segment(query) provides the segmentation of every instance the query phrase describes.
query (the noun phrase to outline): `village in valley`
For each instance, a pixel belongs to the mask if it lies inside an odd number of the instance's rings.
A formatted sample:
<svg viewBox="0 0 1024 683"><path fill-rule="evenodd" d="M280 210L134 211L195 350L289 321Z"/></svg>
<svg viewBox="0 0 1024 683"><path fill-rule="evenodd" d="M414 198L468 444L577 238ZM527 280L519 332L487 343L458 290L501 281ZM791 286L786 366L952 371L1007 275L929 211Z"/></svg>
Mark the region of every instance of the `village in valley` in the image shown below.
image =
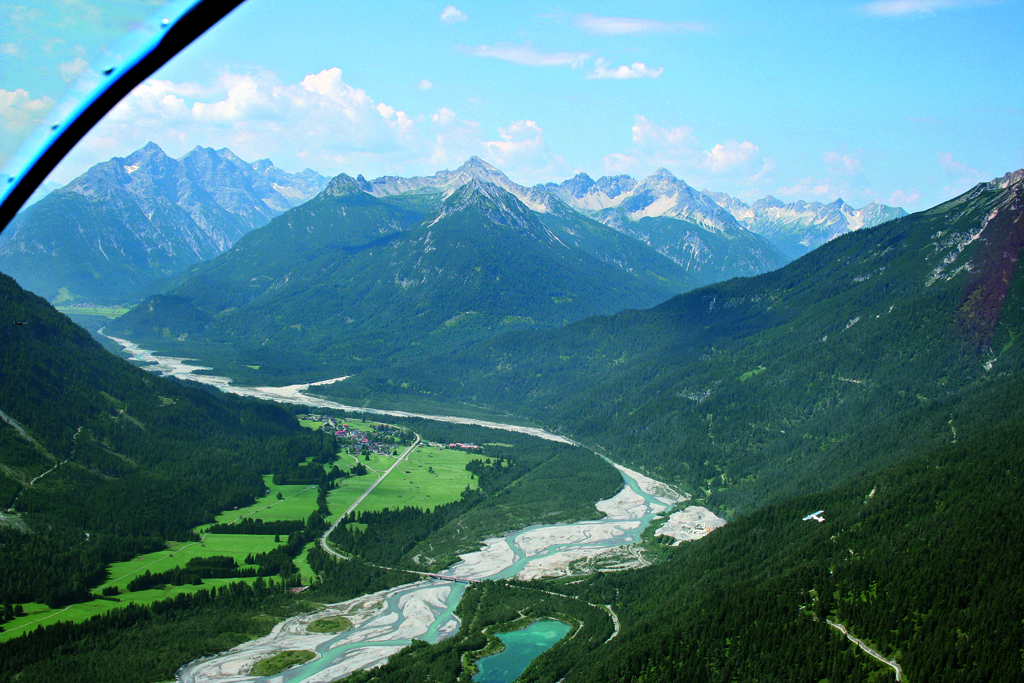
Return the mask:
<svg viewBox="0 0 1024 683"><path fill-rule="evenodd" d="M391 456L398 456L398 446L412 444L414 436L411 430L381 423L367 423L369 430L360 429L350 425L346 419L328 415L310 414L301 414L296 416L300 421L320 423L322 432L334 435L340 447L344 447L347 453L353 455L373 454ZM478 454L484 450L481 446L470 443L446 443L424 442L425 445L437 448L459 450Z"/></svg>

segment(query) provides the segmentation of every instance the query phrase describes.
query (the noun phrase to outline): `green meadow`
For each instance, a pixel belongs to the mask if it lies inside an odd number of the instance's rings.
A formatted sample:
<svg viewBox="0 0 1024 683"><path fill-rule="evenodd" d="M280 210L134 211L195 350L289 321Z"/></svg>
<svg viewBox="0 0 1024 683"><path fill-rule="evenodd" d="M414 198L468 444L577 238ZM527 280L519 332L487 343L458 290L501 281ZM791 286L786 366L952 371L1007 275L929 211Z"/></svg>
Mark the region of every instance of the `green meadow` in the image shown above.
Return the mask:
<svg viewBox="0 0 1024 683"><path fill-rule="evenodd" d="M0 642L20 635L39 625L65 621L80 622L131 602L148 604L180 594L239 581L252 582L256 579L204 579L201 586L164 586L131 593L127 592L128 582L149 570L153 574L184 566L192 558L222 555L233 557L241 566L248 554L268 551L276 547L272 535L205 534L208 523L194 529L204 539L200 542L169 542L166 549L109 566L108 580L93 592L116 585L121 591L116 599L97 599L60 609L51 609L44 604L25 603L26 615L5 623ZM477 488L475 477L465 469L467 462L482 457L458 451L421 445L369 495L359 508L366 510L412 506L430 510L439 505L459 499L464 488ZM250 506L223 512L215 518L215 523L230 523L245 517L270 521L307 519L316 508L317 489L313 485L273 485L272 475L264 475L267 493ZM358 461L368 469L367 475L337 480L338 487L329 493L328 502L333 518L342 513L395 462L395 458L381 455L357 456L341 453L336 463L341 469L351 469ZM294 560L306 584L315 577L305 556L311 541ZM344 420L354 428L369 431L371 424L357 420ZM302 420L304 426L318 430L320 423Z"/></svg>
<svg viewBox="0 0 1024 683"><path fill-rule="evenodd" d="M127 312L130 309L126 307L99 307L69 306L63 307L59 306L55 309L66 315L76 314L79 315L86 315L102 317L111 320L119 317Z"/></svg>
<svg viewBox="0 0 1024 683"><path fill-rule="evenodd" d="M316 508L317 486L305 485L273 485L271 474L263 476L266 488L270 493L260 498L251 506L223 512L215 518L215 523L228 524L246 517L268 521L293 520L306 520ZM207 524L197 529L201 534ZM276 499L279 492L282 496L282 500Z"/></svg>
<svg viewBox="0 0 1024 683"><path fill-rule="evenodd" d="M393 459L380 456L371 456L371 462L363 462L369 471L366 475L335 480L337 487L329 492L327 498L328 506L331 512L331 520L336 519L338 515L344 513L359 496L393 463ZM339 467L350 467L344 455L339 463ZM383 466L378 460L388 460L389 464ZM369 501L369 496L363 505L364 507Z"/></svg>
<svg viewBox="0 0 1024 683"><path fill-rule="evenodd" d="M373 491L360 506L360 510L379 510L386 507L392 509L409 506L432 510L439 505L458 500L465 488L476 488L478 484L473 474L464 468L469 461L483 457L463 452L421 445L381 483Z"/></svg>
<svg viewBox="0 0 1024 683"><path fill-rule="evenodd" d="M192 558L216 556L229 556L235 558L239 565L243 565L246 555L267 552L280 544L274 543L272 535L246 535L208 534L199 542L168 542L168 549L122 562L112 564L108 570L110 578L97 591L110 586L116 586L122 591L122 595L136 596L153 592L160 593L157 589L127 593L127 586L130 581L148 570L152 573L162 572L184 565Z"/></svg>
<svg viewBox="0 0 1024 683"><path fill-rule="evenodd" d="M123 593L118 596L119 600L105 599L97 599L60 609L52 609L42 603L23 603L26 615L3 624L4 631L0 633L0 642L28 633L38 626L44 626L59 622L71 622L78 623L131 603L148 604L184 593L190 593L213 587L220 587L239 581L250 583L255 582L256 578L232 579L204 579L202 585L169 586L131 593Z"/></svg>
<svg viewBox="0 0 1024 683"><path fill-rule="evenodd" d="M110 565L106 582L94 589L94 593L111 586L117 586L121 591L117 600L99 599L53 610L44 604L25 603L26 615L4 624L4 631L0 633L0 642L27 632L36 626L63 621L80 622L131 602L148 604L183 593L188 593L215 586L219 587L238 581L253 582L256 578L238 579L204 579L202 585L165 586L134 592L127 592L128 582L148 570L153 574L184 566L192 558L221 555L233 557L241 566L248 554L266 552L281 544L275 543L272 535L206 534L201 542L168 542L168 549ZM263 478L270 492L246 508L224 512L216 518L216 523L229 523L245 515L270 521L276 520L306 519L316 507L316 487L273 485L270 474ZM304 556L310 543L294 561L305 584L315 576ZM202 525L194 530L202 536L209 525ZM283 500L276 500L277 492L282 492Z"/></svg>

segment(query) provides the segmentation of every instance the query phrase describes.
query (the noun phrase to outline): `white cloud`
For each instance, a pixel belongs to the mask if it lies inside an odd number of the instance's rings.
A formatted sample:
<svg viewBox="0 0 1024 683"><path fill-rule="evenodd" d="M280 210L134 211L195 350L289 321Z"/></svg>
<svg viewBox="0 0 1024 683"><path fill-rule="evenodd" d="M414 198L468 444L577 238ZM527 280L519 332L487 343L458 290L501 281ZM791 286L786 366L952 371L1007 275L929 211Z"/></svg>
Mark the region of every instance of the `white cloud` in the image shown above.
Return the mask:
<svg viewBox="0 0 1024 683"><path fill-rule="evenodd" d="M916 188L912 188L911 190L905 191L898 189L892 193L886 203L892 206L898 206L903 207L917 203L920 199L920 194Z"/></svg>
<svg viewBox="0 0 1024 683"><path fill-rule="evenodd" d="M759 183L767 178L771 172L775 169L776 165L775 161L767 157L764 161L760 170L749 178L749 182L753 184Z"/></svg>
<svg viewBox="0 0 1024 683"><path fill-rule="evenodd" d="M0 89L0 165L14 164L23 163L29 159L18 160L14 159L24 134L40 127L48 115L52 116L55 100L49 97L33 98L28 91L21 89L10 90Z"/></svg>
<svg viewBox="0 0 1024 683"><path fill-rule="evenodd" d="M569 66L580 69L590 56L590 53L566 52L546 53L538 50L528 43L524 44L499 43L492 46L486 45L464 48L465 51L474 56L481 57L491 57L520 64L531 66Z"/></svg>
<svg viewBox="0 0 1024 683"><path fill-rule="evenodd" d="M0 89L0 122L4 130L12 132L28 130L37 127L42 123L45 116L56 103L51 97L34 98L26 91L22 89L16 89L12 91Z"/></svg>
<svg viewBox="0 0 1024 683"><path fill-rule="evenodd" d="M642 148L660 148L671 154L690 150L697 142L692 133L692 129L685 125L672 128L658 126L642 115L637 115L631 128L633 143Z"/></svg>
<svg viewBox="0 0 1024 683"><path fill-rule="evenodd" d="M399 159L416 158L417 154L429 154L429 142L424 140L411 116L388 103L375 101L365 90L348 85L338 67L305 76L297 83L283 83L270 72L248 73L222 72L209 84L150 79L137 86L84 140L69 162L78 165L63 172L62 178L72 177L93 163L129 153L152 140L177 157L197 144L218 148L227 147L246 160L269 157L284 168L297 170L307 165L327 174L347 170L371 172Z"/></svg>
<svg viewBox="0 0 1024 683"><path fill-rule="evenodd" d="M452 5L447 5L444 9L439 17L440 21L446 24L449 24L466 21L469 17L467 15Z"/></svg>
<svg viewBox="0 0 1024 683"><path fill-rule="evenodd" d="M4 43L0 43L0 55L15 57L24 57L25 55L18 44L11 42Z"/></svg>
<svg viewBox="0 0 1024 683"><path fill-rule="evenodd" d="M222 86L227 90L223 99L212 102L195 102L191 109L193 116L200 121L227 123L248 120L258 120L274 114L277 103L271 86L257 77L247 74L223 74L220 80ZM315 84L311 85L307 82L314 76L307 76L301 85L309 89L316 88ZM327 72L322 72L318 76L322 76Z"/></svg>
<svg viewBox="0 0 1024 683"><path fill-rule="evenodd" d="M44 16L44 12L36 7L29 7L25 5L2 5L0 10L6 17L7 26L15 32L23 32L31 25Z"/></svg>
<svg viewBox="0 0 1024 683"><path fill-rule="evenodd" d="M840 153L836 151L830 151L823 154L822 161L826 167L824 177L811 176L802 178L792 185L780 187L774 192L777 196L830 201L840 197L856 205L861 202L876 201L886 201L885 197L878 197L864 173L863 163L856 155Z"/></svg>
<svg viewBox="0 0 1024 683"><path fill-rule="evenodd" d="M526 185L547 181L562 180L570 174L571 169L562 157L553 153L546 144L542 128L533 120L517 120L506 127L498 129L500 139L483 142L486 149L485 158L515 180Z"/></svg>
<svg viewBox="0 0 1024 683"><path fill-rule="evenodd" d="M431 81L423 79L417 84L417 88L424 90L429 90L433 88L433 85Z"/></svg>
<svg viewBox="0 0 1024 683"><path fill-rule="evenodd" d="M722 144L716 144L711 150L704 152L705 157L702 166L710 172L717 175L743 168L749 168L753 164L762 165L758 147L749 141L739 142L732 140Z"/></svg>
<svg viewBox="0 0 1024 683"><path fill-rule="evenodd" d="M497 129L501 140L489 141L485 143L492 159L501 164L507 164L517 156L530 155L534 154L544 146L544 138L542 129L532 120L521 120L513 122L509 127Z"/></svg>
<svg viewBox="0 0 1024 683"><path fill-rule="evenodd" d="M614 153L603 157L603 164L605 173L613 175L620 174L629 174L634 172L640 165L640 161L635 157L620 153Z"/></svg>
<svg viewBox="0 0 1024 683"><path fill-rule="evenodd" d="M441 107L431 117L434 122L443 125L447 125L458 119L454 111L446 107Z"/></svg>
<svg viewBox="0 0 1024 683"><path fill-rule="evenodd" d="M63 27L80 27L84 25L99 28L103 23L103 12L98 6L79 0L58 0L54 4L59 6L61 20L59 25Z"/></svg>
<svg viewBox="0 0 1024 683"><path fill-rule="evenodd" d="M713 185L715 189L724 189L722 184L734 186L728 189L734 191L739 188L755 192L757 184L766 182L776 163L763 155L759 147L749 140L730 140L712 145L709 149L701 145L690 126L660 126L641 115L637 115L631 128L632 150L605 156L603 162L606 173L647 174L659 167L669 168L690 184Z"/></svg>
<svg viewBox="0 0 1024 683"><path fill-rule="evenodd" d="M823 160L828 167L832 175L836 175L857 176L863 173L863 164L857 157L850 155L841 155L835 151L828 151L823 156Z"/></svg>
<svg viewBox="0 0 1024 683"><path fill-rule="evenodd" d="M987 4L987 0L876 0L861 6L861 10L867 14L875 16L903 16L915 14L933 14L937 11L941 10Z"/></svg>
<svg viewBox="0 0 1024 683"><path fill-rule="evenodd" d="M953 154L948 152L944 153L940 152L938 155L938 162L944 173L954 176L961 177L976 177L980 178L984 176L979 170L969 166L954 159Z"/></svg>
<svg viewBox="0 0 1024 683"><path fill-rule="evenodd" d="M479 123L462 119L452 110L447 107L440 107L430 117L436 131L429 152L426 171L433 172L441 168L450 168L459 165L472 155L482 156L486 154Z"/></svg>
<svg viewBox="0 0 1024 683"><path fill-rule="evenodd" d="M811 177L807 177L800 180L795 184L791 186L781 187L776 190L775 194L781 197L802 197L811 196L817 199L823 198L827 195L833 194L833 188L828 182Z"/></svg>
<svg viewBox="0 0 1024 683"><path fill-rule="evenodd" d="M622 65L616 68L608 68L609 61L598 58L594 70L585 77L589 79L625 79L648 78L656 79L662 74L663 68L652 69L648 67L642 62L635 62L630 66Z"/></svg>
<svg viewBox="0 0 1024 683"><path fill-rule="evenodd" d="M937 156L940 167L948 183L942 191L947 197L958 195L978 183L990 179L987 175L980 170L956 160L950 152L939 152Z"/></svg>
<svg viewBox="0 0 1024 683"><path fill-rule="evenodd" d="M688 31L700 32L706 29L705 25L697 23L685 22L666 22L635 18L617 17L597 17L588 13L577 16L576 25L591 33L602 35L634 35L646 33Z"/></svg>
<svg viewBox="0 0 1024 683"><path fill-rule="evenodd" d="M60 76L66 83L70 83L74 81L85 72L89 67L89 63L80 56L76 56L74 60L67 62L58 63L58 72Z"/></svg>

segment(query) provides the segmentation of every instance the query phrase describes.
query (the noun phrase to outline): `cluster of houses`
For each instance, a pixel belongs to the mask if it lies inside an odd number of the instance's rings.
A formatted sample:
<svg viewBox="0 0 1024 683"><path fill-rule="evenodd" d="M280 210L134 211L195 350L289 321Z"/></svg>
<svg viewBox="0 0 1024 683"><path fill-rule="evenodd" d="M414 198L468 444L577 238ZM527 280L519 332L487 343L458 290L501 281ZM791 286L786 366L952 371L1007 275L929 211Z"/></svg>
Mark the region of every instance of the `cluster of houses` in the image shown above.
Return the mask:
<svg viewBox="0 0 1024 683"><path fill-rule="evenodd" d="M374 431L369 434L358 429L351 427L342 420L333 417L313 414L297 415L299 419L318 422L322 423L322 431L334 435L340 444L345 445L349 453L356 455L371 454L394 455L394 444L403 433L401 429L390 425L374 424Z"/></svg>
<svg viewBox="0 0 1024 683"><path fill-rule="evenodd" d="M423 443L428 446L440 449L446 449L461 450L471 452L483 452L483 447L475 444L467 443L448 443L427 441Z"/></svg>

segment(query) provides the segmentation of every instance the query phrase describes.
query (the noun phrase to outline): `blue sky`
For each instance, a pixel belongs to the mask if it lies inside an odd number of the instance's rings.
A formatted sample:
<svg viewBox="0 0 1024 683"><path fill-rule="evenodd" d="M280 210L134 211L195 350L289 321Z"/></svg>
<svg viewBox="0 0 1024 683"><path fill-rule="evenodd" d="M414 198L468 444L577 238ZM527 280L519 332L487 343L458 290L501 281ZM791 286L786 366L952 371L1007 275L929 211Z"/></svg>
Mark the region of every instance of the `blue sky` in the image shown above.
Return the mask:
<svg viewBox="0 0 1024 683"><path fill-rule="evenodd" d="M475 153L523 184L562 180L581 170L595 177L622 172L640 178L663 166L697 188L725 191L749 202L770 193L780 198L830 201L840 196L855 206L873 201L925 209L982 181L1024 166L1024 101L1018 64L1024 3L1017 0L891 0L856 2L687 0L668 2L373 3L249 0L141 86L94 130L51 177L63 183L97 161L129 153L151 139L176 157L196 146L228 147L247 160L268 157L289 172L308 166L324 174L417 175L455 167ZM0 36L0 119L8 123L32 102L47 97L48 84L13 36ZM84 47L74 68L98 70ZM47 0L43 5L85 5L84 0Z"/></svg>

